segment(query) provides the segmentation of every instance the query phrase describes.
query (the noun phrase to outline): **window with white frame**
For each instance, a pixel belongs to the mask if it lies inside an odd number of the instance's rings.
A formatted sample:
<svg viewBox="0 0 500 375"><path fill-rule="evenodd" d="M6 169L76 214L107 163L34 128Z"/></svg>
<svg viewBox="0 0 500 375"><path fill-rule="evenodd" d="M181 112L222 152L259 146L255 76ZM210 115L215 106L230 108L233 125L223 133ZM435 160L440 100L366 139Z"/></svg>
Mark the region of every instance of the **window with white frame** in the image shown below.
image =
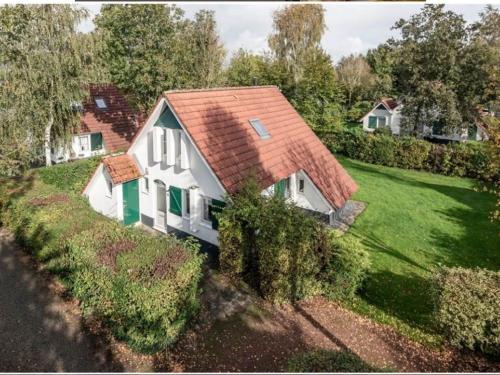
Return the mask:
<svg viewBox="0 0 500 375"><path fill-rule="evenodd" d="M81 136L80 135L79 140L80 151L88 151L89 149L89 137L87 136Z"/></svg>
<svg viewBox="0 0 500 375"><path fill-rule="evenodd" d="M188 189L183 189L183 194L184 196L183 201L184 199L183 208L183 216L187 218L189 218L190 214L190 190Z"/></svg>
<svg viewBox="0 0 500 375"><path fill-rule="evenodd" d="M163 128L162 137L162 156L165 161L167 160L167 153L168 147L167 140L168 142L167 132L167 128Z"/></svg>
<svg viewBox="0 0 500 375"><path fill-rule="evenodd" d="M107 184L106 195L108 197L112 197L112 182L110 180L106 179L106 186Z"/></svg>
<svg viewBox="0 0 500 375"><path fill-rule="evenodd" d="M143 193L148 194L149 194L149 179L148 177L144 177L143 182Z"/></svg>
<svg viewBox="0 0 500 375"><path fill-rule="evenodd" d="M291 195L290 181L290 177L285 178L284 195L285 198L289 198Z"/></svg>
<svg viewBox="0 0 500 375"><path fill-rule="evenodd" d="M387 118L384 116L379 116L378 119L378 127L385 127L387 124L387 120L386 122Z"/></svg>
<svg viewBox="0 0 500 375"><path fill-rule="evenodd" d="M204 221L206 223L211 223L211 216L210 209L211 199L206 197L202 197L202 221Z"/></svg>
<svg viewBox="0 0 500 375"><path fill-rule="evenodd" d="M305 183L305 179L303 177L299 177L298 180L298 192L300 193L304 193Z"/></svg>
<svg viewBox="0 0 500 375"><path fill-rule="evenodd" d="M180 166L181 160L181 131L179 130L175 131L174 130L175 149L175 162L177 166Z"/></svg>

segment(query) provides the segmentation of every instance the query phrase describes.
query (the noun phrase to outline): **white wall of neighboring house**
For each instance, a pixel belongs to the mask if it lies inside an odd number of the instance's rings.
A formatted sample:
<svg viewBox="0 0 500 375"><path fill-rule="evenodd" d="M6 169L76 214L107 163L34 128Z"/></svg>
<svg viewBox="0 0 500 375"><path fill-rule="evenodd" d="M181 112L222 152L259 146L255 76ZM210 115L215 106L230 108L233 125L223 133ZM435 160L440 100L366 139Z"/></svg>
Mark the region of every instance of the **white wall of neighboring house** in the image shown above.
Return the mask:
<svg viewBox="0 0 500 375"><path fill-rule="evenodd" d="M111 178L103 166L103 164L100 164L89 183L84 195L87 197L92 208L98 212L106 216L119 219L123 219L122 184L114 185L111 182Z"/></svg>
<svg viewBox="0 0 500 375"><path fill-rule="evenodd" d="M225 190L220 183L184 129L166 129L153 126L168 105L163 98L156 107L138 137L127 152L135 159L143 175L139 181L139 206L141 223L167 233L170 226L218 246L218 232L212 228L212 222L203 220L204 198L223 201L225 197ZM108 216L123 220L123 201L121 184L113 187L113 193L110 198L105 194L109 177L102 163L85 191L85 193L94 209ZM331 213L331 207L323 196L304 172L298 171L289 177L289 200L301 207L327 214ZM182 217L170 212L170 185L182 189ZM166 226L158 213L159 201L162 196L165 200L166 212ZM162 189L160 182L166 187L165 195L158 196L158 189ZM263 195L273 193L274 186L263 191ZM176 150L179 150L180 158L175 159ZM190 202L188 215L186 208L188 198ZM302 192L300 182L304 182Z"/></svg>
<svg viewBox="0 0 500 375"><path fill-rule="evenodd" d="M376 127L379 128L385 126L389 126L393 134L399 135L400 131L400 125L401 119L400 106L396 107L393 111L389 111L381 105L379 105L374 109L364 116L362 120L363 126L363 130L367 132L373 132L376 128L369 128L369 118L373 116L377 118L377 123ZM385 118L385 124L383 123Z"/></svg>
<svg viewBox="0 0 500 375"><path fill-rule="evenodd" d="M378 119L384 117L386 126L390 126L393 135L400 135L400 128L402 116L401 113L402 103L391 111L384 109L382 104L379 104L376 108L371 111L362 118L363 130L367 132L373 132L375 128L369 128L369 118L373 116L377 117L377 128L381 127L383 120L381 121ZM468 133L468 129L464 128L461 132L456 132L452 134L433 134L433 130L431 126L423 126L423 136L439 139L454 141L465 141L470 140L483 141L488 139L488 136L484 130L478 126L474 139L469 138Z"/></svg>
<svg viewBox="0 0 500 375"><path fill-rule="evenodd" d="M90 132L85 134L73 135L68 145L61 146L57 147L51 155L52 163L58 163L65 162L69 160L77 159L86 158L97 155L101 155L106 153L104 142L101 149L92 151L91 148L91 136Z"/></svg>

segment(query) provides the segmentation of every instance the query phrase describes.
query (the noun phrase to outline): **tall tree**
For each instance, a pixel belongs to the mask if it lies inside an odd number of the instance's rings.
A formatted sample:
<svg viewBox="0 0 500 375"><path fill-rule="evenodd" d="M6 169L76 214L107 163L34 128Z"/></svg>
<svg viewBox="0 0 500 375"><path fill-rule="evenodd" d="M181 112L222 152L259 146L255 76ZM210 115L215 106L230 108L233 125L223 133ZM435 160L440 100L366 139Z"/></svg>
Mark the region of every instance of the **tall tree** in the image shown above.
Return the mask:
<svg viewBox="0 0 500 375"><path fill-rule="evenodd" d="M393 82L394 78L394 68L396 51L387 44L385 43L378 46L377 48L368 50L366 55L366 59L371 68L373 73L375 76L375 82L372 99L373 100L383 97L397 97L398 94L395 90Z"/></svg>
<svg viewBox="0 0 500 375"><path fill-rule="evenodd" d="M264 76L265 66L270 62L265 57L265 56L253 54L243 49L240 49L232 55L228 66L225 72L225 81L228 86L247 86L269 84L264 81Z"/></svg>
<svg viewBox="0 0 500 375"><path fill-rule="evenodd" d="M303 74L302 79L297 83L289 87L284 86L283 91L289 98L292 104L314 130L329 129L340 126L343 114L342 103L344 100L343 94L330 56L322 49L316 49L311 51L304 63Z"/></svg>
<svg viewBox="0 0 500 375"><path fill-rule="evenodd" d="M51 147L53 142L57 142L67 137L77 123L78 115L72 108L73 103L81 101L85 95L85 71L90 68L91 62L82 51L82 46L75 27L88 15L84 10L67 5L18 5L0 7L0 58L2 90L0 94L2 129L0 143L3 149L0 161L10 159L8 168L19 168L39 159L43 151L46 165L51 165Z"/></svg>
<svg viewBox="0 0 500 375"><path fill-rule="evenodd" d="M247 51L241 49L234 53L225 72L225 84L229 86L241 86L264 85L276 85L282 87L286 86L288 75L287 71L269 54L259 55L253 54Z"/></svg>
<svg viewBox="0 0 500 375"><path fill-rule="evenodd" d="M226 52L218 34L216 21L214 15L214 11L202 10L196 13L194 20L188 22L187 30L183 33L182 44L184 47L183 51L188 59L191 59L190 82L191 87L206 88L216 86L222 82L223 72L222 68Z"/></svg>
<svg viewBox="0 0 500 375"><path fill-rule="evenodd" d="M365 93L370 92L373 88L375 82L375 78L369 65L363 55L357 54L352 54L348 56L341 58L336 68L339 80L345 90L347 99L347 103L349 107L353 104L353 100L358 100L363 98Z"/></svg>
<svg viewBox="0 0 500 375"><path fill-rule="evenodd" d="M100 14L95 18L96 32L102 34L103 45L102 52L102 58L107 64L112 82L125 91L134 98L139 107L147 110L158 97L162 91L183 86L186 76L177 63L180 35L185 29L186 23L183 17L183 11L174 5L127 5L114 5L103 5Z"/></svg>
<svg viewBox="0 0 500 375"><path fill-rule="evenodd" d="M500 10L489 5L480 15L480 20L472 25L471 29L472 37L472 45L481 51L485 57L482 62L485 65L483 70L487 72L488 76L487 80L487 84L482 93L482 104L492 111L500 112ZM476 64L481 63L476 60Z"/></svg>
<svg viewBox="0 0 500 375"><path fill-rule="evenodd" d="M322 5L316 4L307 4L305 5L291 5L275 11L273 15L273 30L268 39L269 46L276 59L291 73L294 82L297 83L302 77L306 61L310 52L319 48L321 39L326 29L324 16L325 10Z"/></svg>
<svg viewBox="0 0 500 375"><path fill-rule="evenodd" d="M402 94L404 98L402 129L412 134L420 134L420 127L438 122L444 126L444 131L450 133L474 121L476 114L475 109L479 100L478 96L485 84L487 75L482 64L473 64L474 59L484 60L483 50L468 45L469 35L464 18L451 11L444 11L444 5L426 5L421 12L413 16L408 20L399 20L393 28L400 31L402 37L398 40L392 40L388 43L397 50L395 70L397 88Z"/></svg>

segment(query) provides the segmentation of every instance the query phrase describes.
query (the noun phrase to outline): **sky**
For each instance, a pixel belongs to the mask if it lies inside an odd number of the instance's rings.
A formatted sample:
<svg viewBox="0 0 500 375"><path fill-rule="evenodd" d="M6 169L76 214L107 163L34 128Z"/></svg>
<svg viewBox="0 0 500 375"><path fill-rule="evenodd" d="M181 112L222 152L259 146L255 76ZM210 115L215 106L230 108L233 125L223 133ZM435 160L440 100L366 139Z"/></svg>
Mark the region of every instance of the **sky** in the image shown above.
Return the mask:
<svg viewBox="0 0 500 375"><path fill-rule="evenodd" d="M397 32L390 29L399 18L408 18L422 8L423 4L401 3L390 3L374 2L370 3L348 2L322 3L326 10L326 23L328 28L322 40L322 46L336 62L343 56L353 53L363 53L385 41L392 36L397 36ZM199 9L211 9L215 11L219 32L229 56L240 48L246 49L256 53L262 52L267 49L267 36L270 32L272 27L272 12L285 4L273 3L197 3L189 4L184 2L177 5L184 10L186 15L190 19ZM479 18L478 13L485 9L486 3L481 4L459 4L447 5L446 8L462 15L467 22L474 22ZM100 4L89 4L84 6L94 16L100 11ZM81 31L87 32L93 29L93 24L90 19L80 26Z"/></svg>

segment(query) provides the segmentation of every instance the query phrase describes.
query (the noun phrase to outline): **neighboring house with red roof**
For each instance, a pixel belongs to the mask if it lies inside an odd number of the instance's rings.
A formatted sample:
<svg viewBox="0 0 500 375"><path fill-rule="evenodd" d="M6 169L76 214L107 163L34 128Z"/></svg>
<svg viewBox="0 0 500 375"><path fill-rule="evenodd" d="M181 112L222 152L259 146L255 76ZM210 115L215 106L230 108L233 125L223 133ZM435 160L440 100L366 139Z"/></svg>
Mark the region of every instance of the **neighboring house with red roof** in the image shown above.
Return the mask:
<svg viewBox="0 0 500 375"><path fill-rule="evenodd" d="M95 210L129 224L140 222L165 233L173 228L218 245L218 224L213 214L224 206L226 194L236 192L250 175L255 176L264 189L263 195L280 194L304 209L325 215L330 221L334 221L334 215L357 189L357 185L282 94L276 86L263 86L166 92L161 96L144 125L138 133L125 155L106 157L98 168L83 192Z"/></svg>
<svg viewBox="0 0 500 375"><path fill-rule="evenodd" d="M378 128L389 127L394 135L400 135L401 131L400 124L401 126L403 104L391 98L383 98L377 102L373 108L360 119L363 125L363 130L367 132L372 132ZM432 138L451 141L460 141L475 140L480 141L489 139L484 126L483 127L479 121L467 128L463 128L461 132L457 132L453 134L447 134L443 131L443 127L440 123L430 124L425 124L422 126L423 132L422 136L426 138Z"/></svg>
<svg viewBox="0 0 500 375"><path fill-rule="evenodd" d="M89 90L89 95L84 104L76 104L74 108L81 112L81 122L76 132L71 137L69 144L52 150L52 162L59 163L74 159L79 159L101 154L122 152L126 151L130 145L132 139L137 132L139 125L139 115L128 105L125 95L113 85L90 85Z"/></svg>

